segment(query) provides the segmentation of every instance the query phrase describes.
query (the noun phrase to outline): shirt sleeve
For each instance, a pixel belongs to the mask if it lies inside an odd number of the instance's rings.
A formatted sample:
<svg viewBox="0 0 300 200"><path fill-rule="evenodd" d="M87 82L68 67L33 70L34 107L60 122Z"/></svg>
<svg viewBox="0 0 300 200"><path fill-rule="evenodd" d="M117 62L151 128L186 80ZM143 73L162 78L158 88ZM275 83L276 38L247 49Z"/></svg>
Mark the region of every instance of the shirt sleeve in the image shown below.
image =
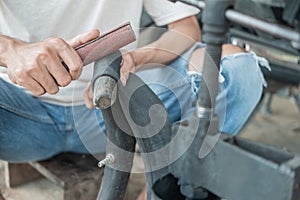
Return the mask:
<svg viewBox="0 0 300 200"><path fill-rule="evenodd" d="M198 8L182 3L178 1L175 3L171 2L167 0L144 0L144 6L149 15L151 16L156 24L156 25L161 26L166 25L175 21L191 16L198 14L200 12Z"/></svg>

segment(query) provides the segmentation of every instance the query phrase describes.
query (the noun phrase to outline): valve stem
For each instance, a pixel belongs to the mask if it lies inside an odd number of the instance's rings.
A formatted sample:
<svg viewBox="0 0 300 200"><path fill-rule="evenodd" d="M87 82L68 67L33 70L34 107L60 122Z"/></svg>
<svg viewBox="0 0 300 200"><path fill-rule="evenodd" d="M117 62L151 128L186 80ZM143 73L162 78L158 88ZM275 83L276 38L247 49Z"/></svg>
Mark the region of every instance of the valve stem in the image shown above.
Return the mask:
<svg viewBox="0 0 300 200"><path fill-rule="evenodd" d="M100 168L108 164L114 163L115 161L115 157L111 154L107 154L105 158L102 160L98 162L98 167Z"/></svg>

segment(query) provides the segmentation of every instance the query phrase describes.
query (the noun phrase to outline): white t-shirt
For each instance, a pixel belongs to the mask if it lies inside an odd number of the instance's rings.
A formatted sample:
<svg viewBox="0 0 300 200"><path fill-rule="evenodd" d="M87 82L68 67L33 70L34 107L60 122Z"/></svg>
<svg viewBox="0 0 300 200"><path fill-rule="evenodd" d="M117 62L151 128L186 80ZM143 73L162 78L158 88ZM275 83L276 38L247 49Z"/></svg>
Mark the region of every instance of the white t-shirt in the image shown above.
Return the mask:
<svg viewBox="0 0 300 200"><path fill-rule="evenodd" d="M199 10L193 7L183 4L179 2L173 3L166 0L49 0L45 1L37 0L0 0L0 34L11 36L29 42L37 42L53 36L59 37L64 39L68 39L88 30L96 28L103 33L129 20L138 37L138 31L143 4L148 12L153 18L156 24L160 26L190 16L197 14ZM59 92L54 95L45 94L39 97L41 100L60 105L80 105L84 104L83 94L86 86L92 76L93 64L84 67L83 71L78 80L74 81L66 87L61 87ZM8 81L10 81L6 73L6 69L0 66L0 77ZM135 44L131 44L124 48L130 49L135 48Z"/></svg>

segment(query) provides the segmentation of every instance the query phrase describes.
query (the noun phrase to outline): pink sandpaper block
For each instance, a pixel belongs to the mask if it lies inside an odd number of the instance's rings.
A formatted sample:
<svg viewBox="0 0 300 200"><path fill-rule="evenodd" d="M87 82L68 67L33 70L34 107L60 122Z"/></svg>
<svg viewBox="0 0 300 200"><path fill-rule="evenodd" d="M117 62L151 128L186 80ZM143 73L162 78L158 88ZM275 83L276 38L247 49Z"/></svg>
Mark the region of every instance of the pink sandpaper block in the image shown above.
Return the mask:
<svg viewBox="0 0 300 200"><path fill-rule="evenodd" d="M129 22L126 23L104 34L99 37L80 46L76 48L75 49L81 58L83 62L83 65L86 65L100 59L125 46L130 43L135 41L136 39L134 32Z"/></svg>

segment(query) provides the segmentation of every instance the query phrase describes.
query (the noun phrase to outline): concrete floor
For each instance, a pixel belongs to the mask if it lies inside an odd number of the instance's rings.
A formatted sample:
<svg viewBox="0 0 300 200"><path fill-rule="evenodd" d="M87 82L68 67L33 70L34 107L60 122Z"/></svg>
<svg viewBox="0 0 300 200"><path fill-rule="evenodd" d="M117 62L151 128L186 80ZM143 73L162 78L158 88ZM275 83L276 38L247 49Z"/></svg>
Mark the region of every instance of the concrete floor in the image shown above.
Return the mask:
<svg viewBox="0 0 300 200"><path fill-rule="evenodd" d="M251 140L260 142L274 146L285 150L293 153L300 154L300 113L293 99L282 98L275 96L271 104L272 114L268 116L263 115L258 111L250 122L244 128L241 133L241 137L247 138Z"/></svg>
<svg viewBox="0 0 300 200"><path fill-rule="evenodd" d="M257 112L250 121L244 128L239 136L253 140L272 145L285 150L295 153L300 154L300 114L296 106L292 100L276 97L274 97L272 104L272 109L273 113L269 116L265 116ZM3 189L4 187L0 187L0 190L8 200L60 200L62 194L59 188L48 180L42 179L35 182L13 189ZM129 200L134 200L142 189L145 179L144 174L133 174L131 178L126 199ZM141 170L143 167L142 162L140 157L137 157L134 167ZM0 186L3 185L3 181L0 176ZM0 172L1 170L1 163L0 165Z"/></svg>

